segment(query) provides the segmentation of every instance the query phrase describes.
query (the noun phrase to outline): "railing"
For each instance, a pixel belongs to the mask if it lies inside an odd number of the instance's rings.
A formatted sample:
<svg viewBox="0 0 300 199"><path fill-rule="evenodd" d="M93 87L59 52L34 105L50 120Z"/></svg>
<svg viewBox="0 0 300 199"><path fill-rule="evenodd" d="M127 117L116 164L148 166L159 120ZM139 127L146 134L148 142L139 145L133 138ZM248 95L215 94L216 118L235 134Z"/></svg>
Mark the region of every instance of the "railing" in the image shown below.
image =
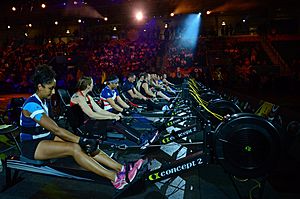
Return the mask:
<svg viewBox="0 0 300 199"><path fill-rule="evenodd" d="M281 66L280 67L280 74L283 76L285 76L289 74L290 73L288 65L284 60L279 53L274 47L269 39L269 37L261 37L261 43L263 48L270 58L273 64Z"/></svg>

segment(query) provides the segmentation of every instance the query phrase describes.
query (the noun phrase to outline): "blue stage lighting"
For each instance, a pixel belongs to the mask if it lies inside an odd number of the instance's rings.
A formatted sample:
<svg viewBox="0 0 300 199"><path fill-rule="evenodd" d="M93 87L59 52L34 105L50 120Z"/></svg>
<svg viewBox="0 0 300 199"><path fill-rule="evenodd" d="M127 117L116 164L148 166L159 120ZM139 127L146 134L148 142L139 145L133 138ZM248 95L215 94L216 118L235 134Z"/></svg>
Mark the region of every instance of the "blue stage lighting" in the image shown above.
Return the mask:
<svg viewBox="0 0 300 199"><path fill-rule="evenodd" d="M201 22L201 18L199 14L189 14L186 18L183 23L182 28L183 29L180 41L183 46L195 49L197 44L200 27Z"/></svg>

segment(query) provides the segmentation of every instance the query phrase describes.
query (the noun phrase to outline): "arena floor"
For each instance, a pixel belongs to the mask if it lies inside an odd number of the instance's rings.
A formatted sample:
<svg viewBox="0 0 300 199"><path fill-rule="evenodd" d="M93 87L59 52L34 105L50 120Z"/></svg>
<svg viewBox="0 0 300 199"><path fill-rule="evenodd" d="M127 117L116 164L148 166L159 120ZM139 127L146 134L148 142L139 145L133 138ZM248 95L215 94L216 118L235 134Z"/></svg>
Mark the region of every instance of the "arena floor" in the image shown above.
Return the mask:
<svg viewBox="0 0 300 199"><path fill-rule="evenodd" d="M0 194L1 198L6 199L41 199L48 198L46 199L70 198L75 199L88 198L92 199L101 198L105 199L112 198L114 194L114 188L109 185L103 185L95 183L83 182L78 181L39 175L26 173L22 174L25 179L20 183ZM219 166L212 165L204 168L201 168L189 174L190 175L185 184L181 183L179 190L176 187L160 185L159 183L151 185L140 191L137 195L131 196L125 196L121 198L166 198L178 199L182 198L225 199L239 199L228 177ZM267 182L263 198L281 199L283 195L277 192ZM249 192L255 185L255 182L248 182L239 184L241 190L244 197L242 198L248 198ZM3 185L3 174L1 174L1 185ZM257 195L257 191L253 190L253 196ZM167 188L165 195L161 192ZM292 199L292 197L283 197L286 199ZM189 190L192 186L194 190Z"/></svg>

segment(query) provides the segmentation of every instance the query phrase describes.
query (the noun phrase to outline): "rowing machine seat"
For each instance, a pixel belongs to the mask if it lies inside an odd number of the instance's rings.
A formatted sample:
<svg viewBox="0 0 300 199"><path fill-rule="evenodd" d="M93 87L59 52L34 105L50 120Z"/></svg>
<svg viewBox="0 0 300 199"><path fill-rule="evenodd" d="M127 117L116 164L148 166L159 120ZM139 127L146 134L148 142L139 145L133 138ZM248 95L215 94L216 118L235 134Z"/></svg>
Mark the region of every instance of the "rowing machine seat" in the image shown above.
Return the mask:
<svg viewBox="0 0 300 199"><path fill-rule="evenodd" d="M44 160L46 161L42 160L38 160L30 159L24 156L20 155L19 160L23 162L29 163L33 165L44 165L50 162L49 160Z"/></svg>

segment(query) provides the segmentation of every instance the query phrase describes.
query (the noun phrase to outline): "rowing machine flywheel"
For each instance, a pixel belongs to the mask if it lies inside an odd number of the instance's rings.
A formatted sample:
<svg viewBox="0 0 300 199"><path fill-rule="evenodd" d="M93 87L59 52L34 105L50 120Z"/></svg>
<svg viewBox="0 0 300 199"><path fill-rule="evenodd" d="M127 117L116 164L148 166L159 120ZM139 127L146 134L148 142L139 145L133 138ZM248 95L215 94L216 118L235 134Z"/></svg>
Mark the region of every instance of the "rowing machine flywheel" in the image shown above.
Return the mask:
<svg viewBox="0 0 300 199"><path fill-rule="evenodd" d="M222 99L215 99L210 101L207 108L213 112L218 114L222 116L224 116L228 114L231 115L242 112L240 108L234 103L230 101ZM217 120L213 115L209 114L209 117L213 124L219 124L220 122L220 120Z"/></svg>
<svg viewBox="0 0 300 199"><path fill-rule="evenodd" d="M269 173L271 169L275 166L278 159L279 159L280 145L280 138L279 133L275 126L264 118L250 113L239 113L233 115L227 120L219 124L215 131L215 147L216 157L227 172L235 176L247 178L254 178L263 176Z"/></svg>
<svg viewBox="0 0 300 199"><path fill-rule="evenodd" d="M221 98L220 95L217 94L210 91L204 93L203 92L200 96L201 99L207 102L211 101L209 100L219 99Z"/></svg>

